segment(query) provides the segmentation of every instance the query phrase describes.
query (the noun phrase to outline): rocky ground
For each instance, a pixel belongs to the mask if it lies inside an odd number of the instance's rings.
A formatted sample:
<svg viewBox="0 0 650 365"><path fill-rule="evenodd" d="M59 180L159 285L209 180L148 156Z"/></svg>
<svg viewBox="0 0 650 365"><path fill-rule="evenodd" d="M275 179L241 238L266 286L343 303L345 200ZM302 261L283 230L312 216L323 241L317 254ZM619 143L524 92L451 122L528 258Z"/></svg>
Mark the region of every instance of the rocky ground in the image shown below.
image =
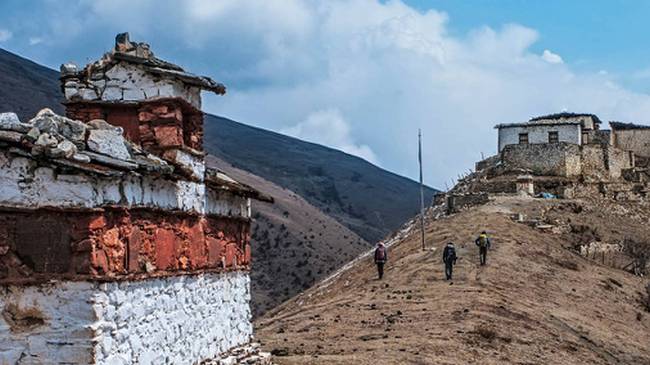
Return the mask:
<svg viewBox="0 0 650 365"><path fill-rule="evenodd" d="M277 364L504 364L650 364L650 314L644 304L647 279L579 255L576 245L582 241L598 240L620 241L629 236L648 237L647 210L636 203L627 206L613 202L578 200L545 200L529 198L500 197L487 204L450 216L428 221L426 231L427 251L421 251L418 230L413 228L391 248L385 281L378 281L370 258L366 257L332 280L320 284L265 315L257 321L257 336L265 349L274 353ZM456 242L460 257L453 282L445 282L441 260L441 247L448 241ZM484 228L491 234L494 243L486 267L479 267L477 251L471 240ZM512 218L521 212L520 223Z"/></svg>

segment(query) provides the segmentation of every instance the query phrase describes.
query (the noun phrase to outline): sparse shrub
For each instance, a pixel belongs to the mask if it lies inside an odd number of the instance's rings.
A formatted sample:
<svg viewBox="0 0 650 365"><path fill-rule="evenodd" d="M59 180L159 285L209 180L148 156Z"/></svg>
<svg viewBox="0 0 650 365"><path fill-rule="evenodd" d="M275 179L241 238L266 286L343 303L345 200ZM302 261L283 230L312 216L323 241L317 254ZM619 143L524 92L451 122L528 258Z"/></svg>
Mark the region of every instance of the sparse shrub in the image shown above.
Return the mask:
<svg viewBox="0 0 650 365"><path fill-rule="evenodd" d="M554 261L560 266L567 269L575 271L579 271L579 265L574 261L567 259L563 259L559 260Z"/></svg>
<svg viewBox="0 0 650 365"><path fill-rule="evenodd" d="M491 342L495 339L497 338L497 333L491 328L486 325L480 325L476 328L475 332L482 338L489 342Z"/></svg>
<svg viewBox="0 0 650 365"><path fill-rule="evenodd" d="M623 243L623 252L629 256L634 260L632 264L631 271L636 275L642 276L648 274L647 266L650 261L650 244L646 242L641 242L635 241L629 238L626 238Z"/></svg>

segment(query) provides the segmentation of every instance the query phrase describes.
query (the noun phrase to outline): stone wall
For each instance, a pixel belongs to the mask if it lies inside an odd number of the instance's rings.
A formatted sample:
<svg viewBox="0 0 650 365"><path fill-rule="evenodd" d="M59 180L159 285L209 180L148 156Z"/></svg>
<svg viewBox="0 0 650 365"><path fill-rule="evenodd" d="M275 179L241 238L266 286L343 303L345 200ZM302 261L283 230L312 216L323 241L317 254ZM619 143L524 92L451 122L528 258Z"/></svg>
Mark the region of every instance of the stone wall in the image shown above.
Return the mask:
<svg viewBox="0 0 650 365"><path fill-rule="evenodd" d="M582 173L588 176L595 178L599 180L606 179L609 175L607 163L608 154L606 148L603 148L599 145L594 144L592 145L584 145L581 150L582 154Z"/></svg>
<svg viewBox="0 0 650 365"><path fill-rule="evenodd" d="M610 130L592 130L587 133L587 141L583 141L583 144L590 144L611 145L612 143L611 138L612 138Z"/></svg>
<svg viewBox="0 0 650 365"><path fill-rule="evenodd" d="M129 364L157 364L194 365L202 360L213 359L230 349L248 343L252 336L249 302L250 294L248 273L242 272L211 273L123 282L100 283L80 282L56 282L33 286L12 286L4 288L0 293L0 364Z"/></svg>
<svg viewBox="0 0 650 365"><path fill-rule="evenodd" d="M608 166L610 177L616 179L620 178L622 175L624 170L631 169L634 165L634 157L632 152L619 149L617 148L609 147L607 148L608 160Z"/></svg>
<svg viewBox="0 0 650 365"><path fill-rule="evenodd" d="M637 129L613 130L613 143L615 147L624 150L632 151L637 155L645 157L650 157L650 128L639 128Z"/></svg>
<svg viewBox="0 0 650 365"><path fill-rule="evenodd" d="M583 145L581 149L582 157L582 175L600 180L619 179L622 175L622 171L633 167L633 156L630 151L624 151L609 145L603 145L592 144L588 145Z"/></svg>
<svg viewBox="0 0 650 365"><path fill-rule="evenodd" d="M506 146L519 144L519 133L528 133L528 138L529 144L545 144L549 142L549 138L548 133L552 131L558 132L559 141L579 145L581 144L581 127L579 124L553 125L536 125L532 124L524 127L516 126L498 128L498 147L501 152Z"/></svg>
<svg viewBox="0 0 650 365"><path fill-rule="evenodd" d="M574 144L564 143L547 144L510 145L505 147L501 156L503 165L505 170L512 169L525 169L536 175L565 176L574 176L579 175L581 171L580 154L580 146Z"/></svg>
<svg viewBox="0 0 650 365"><path fill-rule="evenodd" d="M25 124L13 113L0 113L0 364L181 364L194 365L233 355L232 351L251 341L250 284L250 198L261 194L215 170L206 169L203 149L203 115L201 111L201 89L224 95L225 87L204 76L197 76L154 56L147 44L130 42L127 33L117 35L114 49L80 71L74 64L62 65L61 85L66 98L67 119L46 108Z"/></svg>
<svg viewBox="0 0 650 365"><path fill-rule="evenodd" d="M475 164L475 170L478 171L484 170L490 168L495 167L499 164L501 160L501 157L498 153L497 155L491 156L480 161Z"/></svg>
<svg viewBox="0 0 650 365"><path fill-rule="evenodd" d="M467 207L484 204L489 201L489 197L487 193L483 192L483 193L452 194L449 194L447 198L447 210L449 214L457 212Z"/></svg>

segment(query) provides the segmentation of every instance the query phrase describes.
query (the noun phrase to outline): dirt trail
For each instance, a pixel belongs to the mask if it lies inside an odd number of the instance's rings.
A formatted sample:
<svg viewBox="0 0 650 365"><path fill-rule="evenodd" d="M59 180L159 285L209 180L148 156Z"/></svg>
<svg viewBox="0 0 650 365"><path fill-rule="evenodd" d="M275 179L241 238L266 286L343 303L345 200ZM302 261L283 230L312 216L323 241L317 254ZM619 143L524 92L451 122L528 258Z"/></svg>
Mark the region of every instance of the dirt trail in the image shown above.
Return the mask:
<svg viewBox="0 0 650 365"><path fill-rule="evenodd" d="M551 205L567 203L532 200L502 199L482 207L428 223L426 238L428 246L437 250L421 251L417 230L412 232L390 249L385 281L376 280L376 271L369 257L364 259L323 287L317 286L288 302L257 321L258 336L265 348L285 356L276 357L277 364L504 364L650 364L650 313L644 313L638 299L644 280L621 271L595 264L563 248L569 244L561 235L543 232L511 220L508 211L523 212L529 216L539 214ZM441 247L450 240L456 243L459 257L452 283L445 281L441 255ZM478 266L478 253L473 243L475 236L485 228L491 235L493 248L488 255L488 266ZM612 279L621 286L606 285Z"/></svg>

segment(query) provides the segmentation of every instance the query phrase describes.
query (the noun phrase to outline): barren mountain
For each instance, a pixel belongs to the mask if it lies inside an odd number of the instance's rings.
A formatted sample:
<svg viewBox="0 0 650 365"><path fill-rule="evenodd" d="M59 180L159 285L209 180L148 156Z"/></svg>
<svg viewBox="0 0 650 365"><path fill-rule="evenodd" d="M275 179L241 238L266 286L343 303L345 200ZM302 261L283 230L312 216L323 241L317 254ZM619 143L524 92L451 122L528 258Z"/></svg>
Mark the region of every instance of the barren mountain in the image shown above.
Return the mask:
<svg viewBox="0 0 650 365"><path fill-rule="evenodd" d="M447 216L432 208L426 226L427 251L420 249L420 232L413 221L392 240L385 280L378 281L370 257L363 257L339 273L271 311L257 321L258 337L268 350L272 350L279 364L650 364L650 300L647 292L648 280L623 270L618 261L606 255L580 256L578 248L589 242L617 242L646 239L650 233L647 223L650 216L648 202L620 202L604 199L548 200L518 197L495 197L487 204ZM453 282L445 281L440 251L447 241L455 241L460 257ZM493 245L486 267L478 266L478 254L473 240L482 229L490 233Z"/></svg>
<svg viewBox="0 0 650 365"><path fill-rule="evenodd" d="M265 130L249 126L224 118L206 115L206 150L239 168L255 174L297 193L307 201L352 230L369 242L377 242L419 212L419 185L411 180L384 170L360 158L329 148ZM436 190L426 187L424 200L429 204Z"/></svg>
<svg viewBox="0 0 650 365"><path fill-rule="evenodd" d="M63 106L59 103L63 100L58 81L59 72L50 69L42 66L4 50L0 49L0 96L0 112L14 111L22 119L32 118L40 109L47 107L59 114L64 112Z"/></svg>

